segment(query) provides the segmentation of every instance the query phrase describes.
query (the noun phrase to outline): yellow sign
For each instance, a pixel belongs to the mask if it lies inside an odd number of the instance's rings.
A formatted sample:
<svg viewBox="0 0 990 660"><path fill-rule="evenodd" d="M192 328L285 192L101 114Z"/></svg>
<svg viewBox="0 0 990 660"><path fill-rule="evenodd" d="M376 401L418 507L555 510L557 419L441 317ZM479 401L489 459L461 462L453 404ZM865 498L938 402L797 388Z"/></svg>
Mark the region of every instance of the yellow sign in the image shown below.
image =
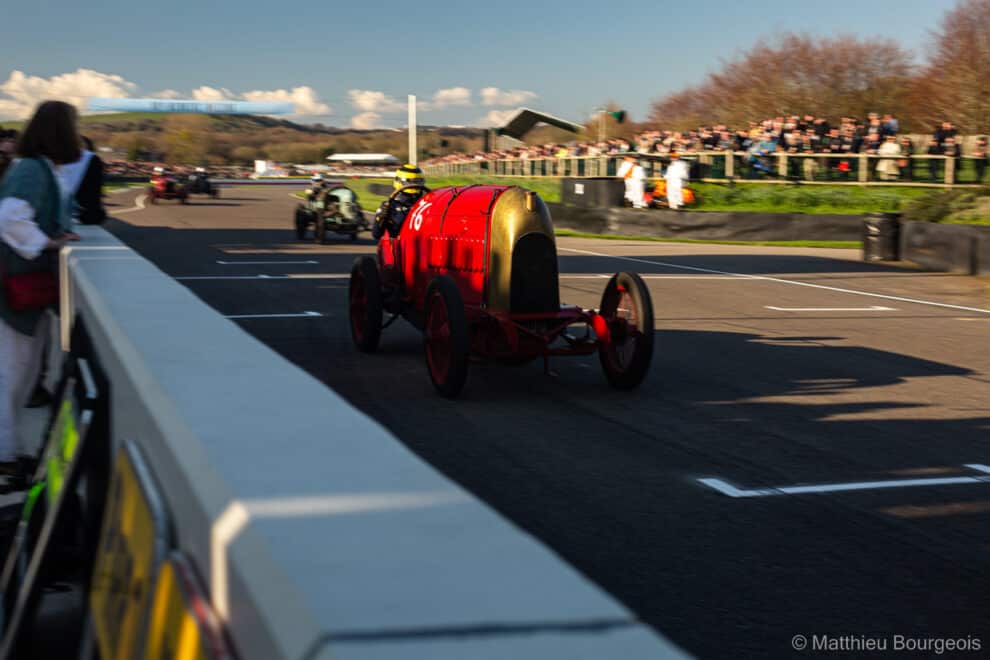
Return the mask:
<svg viewBox="0 0 990 660"><path fill-rule="evenodd" d="M160 511L149 499L151 484L143 483L129 451L121 450L117 457L106 504L99 548L95 564L89 604L96 638L102 660L121 660L139 657L136 651L139 647L152 598L152 581L163 558L164 519Z"/></svg>
<svg viewBox="0 0 990 660"><path fill-rule="evenodd" d="M177 553L162 566L158 579L145 651L142 657L148 660L219 660L229 657L205 597L194 581L187 563Z"/></svg>

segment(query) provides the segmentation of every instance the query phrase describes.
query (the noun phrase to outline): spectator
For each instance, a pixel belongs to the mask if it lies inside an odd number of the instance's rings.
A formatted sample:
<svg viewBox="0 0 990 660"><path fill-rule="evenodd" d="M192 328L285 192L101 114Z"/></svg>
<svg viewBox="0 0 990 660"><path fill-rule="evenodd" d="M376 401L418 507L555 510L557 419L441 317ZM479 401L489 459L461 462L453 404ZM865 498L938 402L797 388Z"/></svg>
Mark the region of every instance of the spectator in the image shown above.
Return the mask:
<svg viewBox="0 0 990 660"><path fill-rule="evenodd" d="M986 136L981 136L977 138L972 155L976 173L976 183L983 183L985 173L987 165L988 155L988 141Z"/></svg>
<svg viewBox="0 0 990 660"><path fill-rule="evenodd" d="M899 121L890 114L888 113L883 115L882 126L884 135L897 135L899 132Z"/></svg>
<svg viewBox="0 0 990 660"><path fill-rule="evenodd" d="M878 177L883 181L892 181L898 179L899 171L897 164L897 159L901 154L900 144L898 144L894 135L887 135L884 139L884 141L876 150L877 155L883 157L879 159L876 168Z"/></svg>
<svg viewBox="0 0 990 660"><path fill-rule="evenodd" d="M913 162L912 158L914 154L913 144L910 138L903 136L900 140L901 157L897 161L900 177L903 180L909 181L913 180Z"/></svg>
<svg viewBox="0 0 990 660"><path fill-rule="evenodd" d="M18 161L9 171L0 185L0 262L6 286L18 274L53 272L55 267L54 255L65 243L79 238L68 231L72 219L57 177L57 169L80 158L75 107L62 102L48 101L40 105L20 137L17 148ZM47 316L42 308L12 310L5 296L0 296L0 475L23 478L27 463L19 457L25 449L18 436L17 421L35 383L40 364L43 339L47 334Z"/></svg>
<svg viewBox="0 0 990 660"><path fill-rule="evenodd" d="M103 160L93 152L93 141L84 135L81 140L86 148L77 164L83 169L82 177L76 185L71 188L75 190L76 210L76 217L83 225L98 225L103 223L107 216L107 212L103 207Z"/></svg>
<svg viewBox="0 0 990 660"><path fill-rule="evenodd" d="M942 148L937 137L933 137L929 142L927 150L930 181L935 184L940 178L940 164L942 153Z"/></svg>
<svg viewBox="0 0 990 660"><path fill-rule="evenodd" d="M957 134L957 131L952 122L948 121L944 121L939 128L935 130L934 138L938 143L943 148L949 138L955 138Z"/></svg>

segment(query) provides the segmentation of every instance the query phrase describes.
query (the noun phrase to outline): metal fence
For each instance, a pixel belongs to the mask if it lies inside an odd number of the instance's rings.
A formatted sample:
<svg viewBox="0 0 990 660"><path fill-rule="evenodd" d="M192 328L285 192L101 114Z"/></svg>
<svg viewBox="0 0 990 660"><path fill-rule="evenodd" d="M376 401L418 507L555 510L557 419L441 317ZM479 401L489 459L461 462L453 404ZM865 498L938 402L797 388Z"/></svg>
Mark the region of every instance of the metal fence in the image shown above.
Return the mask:
<svg viewBox="0 0 990 660"><path fill-rule="evenodd" d="M768 155L720 151L686 154L681 157L691 163L691 179L714 182L737 180L760 183L802 182L812 184L885 185L936 186L981 184L986 182L986 160L967 156L957 158L931 155L897 156L881 156L869 154L810 154L776 153ZM432 176L462 175L508 177L616 177L623 155L608 156L481 160L468 162L429 164L424 166L425 173ZM667 161L663 156L637 155L637 159L643 163L649 178L660 177Z"/></svg>

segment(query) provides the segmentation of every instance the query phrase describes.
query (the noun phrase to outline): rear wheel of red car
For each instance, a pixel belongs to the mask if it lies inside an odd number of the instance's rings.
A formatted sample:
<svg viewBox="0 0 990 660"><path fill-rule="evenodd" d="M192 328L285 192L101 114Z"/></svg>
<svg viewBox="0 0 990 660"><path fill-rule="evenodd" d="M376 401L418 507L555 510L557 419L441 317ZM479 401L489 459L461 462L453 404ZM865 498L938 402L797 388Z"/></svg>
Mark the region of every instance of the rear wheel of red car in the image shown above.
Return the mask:
<svg viewBox="0 0 990 660"><path fill-rule="evenodd" d="M150 204L157 204L157 198L153 189L150 189L148 193L147 192L147 197Z"/></svg>
<svg viewBox="0 0 990 660"><path fill-rule="evenodd" d="M599 354L601 365L610 384L619 389L632 389L640 384L648 372L652 359L654 343L654 320L652 302L649 291L641 277L635 273L621 272L612 277L603 293L600 313L608 325L609 336L599 344Z"/></svg>
<svg viewBox="0 0 990 660"><path fill-rule="evenodd" d="M352 268L349 290L349 309L352 338L359 351L370 353L377 350L381 336L383 311L382 290L376 258L369 256L363 256L356 259Z"/></svg>
<svg viewBox="0 0 990 660"><path fill-rule="evenodd" d="M448 398L456 397L461 391L466 381L469 356L469 342L468 329L462 297L451 277L441 275L433 279L426 292L425 309L424 343L427 366L434 386L441 395Z"/></svg>

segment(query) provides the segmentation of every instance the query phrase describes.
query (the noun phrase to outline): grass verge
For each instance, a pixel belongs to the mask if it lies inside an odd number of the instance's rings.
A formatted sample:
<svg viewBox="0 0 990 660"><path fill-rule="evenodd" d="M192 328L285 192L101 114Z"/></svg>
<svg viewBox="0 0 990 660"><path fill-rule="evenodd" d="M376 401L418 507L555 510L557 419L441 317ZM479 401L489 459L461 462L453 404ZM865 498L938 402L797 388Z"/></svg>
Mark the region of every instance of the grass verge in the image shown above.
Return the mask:
<svg viewBox="0 0 990 660"><path fill-rule="evenodd" d="M740 183L733 184L691 183L690 187L698 194L699 203L691 210L706 211L794 213L799 214L860 215L873 212L900 212L911 202L928 195L927 189L906 187L824 186Z"/></svg>

